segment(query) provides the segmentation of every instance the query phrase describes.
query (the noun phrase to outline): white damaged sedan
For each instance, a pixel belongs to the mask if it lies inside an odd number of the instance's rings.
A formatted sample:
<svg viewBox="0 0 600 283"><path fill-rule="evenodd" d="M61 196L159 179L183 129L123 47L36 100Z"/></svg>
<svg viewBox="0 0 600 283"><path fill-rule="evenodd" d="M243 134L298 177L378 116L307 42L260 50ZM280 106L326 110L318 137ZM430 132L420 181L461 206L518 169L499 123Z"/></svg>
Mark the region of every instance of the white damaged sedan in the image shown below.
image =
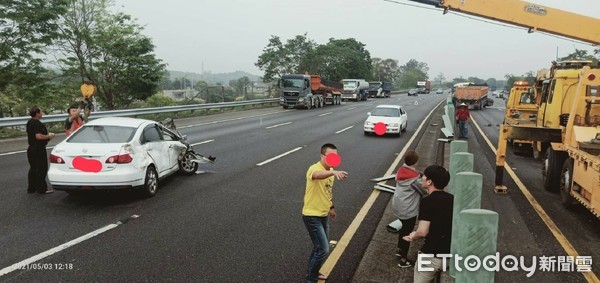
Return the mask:
<svg viewBox="0 0 600 283"><path fill-rule="evenodd" d="M390 134L394 134L400 136L402 132L405 132L407 128L407 113L400 105L379 105L371 112L367 113L368 117L364 124L364 134L367 135L371 133L375 133L379 135Z"/></svg>
<svg viewBox="0 0 600 283"><path fill-rule="evenodd" d="M113 118L102 118L91 121L80 128L69 137L54 147L49 157L50 165L47 178L54 189L70 192L81 190L116 189L140 188L146 196L153 196L157 193L159 179L184 169L180 161L186 152L187 146L181 141L179 136L159 123L148 120L130 118L117 117Z"/></svg>

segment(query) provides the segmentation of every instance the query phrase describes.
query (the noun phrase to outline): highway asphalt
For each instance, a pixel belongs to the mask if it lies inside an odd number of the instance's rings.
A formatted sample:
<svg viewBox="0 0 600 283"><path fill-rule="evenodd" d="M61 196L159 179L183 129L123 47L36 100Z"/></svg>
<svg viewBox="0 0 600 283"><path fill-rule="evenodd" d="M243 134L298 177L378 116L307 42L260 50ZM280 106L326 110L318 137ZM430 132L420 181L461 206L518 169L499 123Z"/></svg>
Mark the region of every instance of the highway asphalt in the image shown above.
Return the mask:
<svg viewBox="0 0 600 283"><path fill-rule="evenodd" d="M373 186L369 179L383 175L424 118L446 95L433 95L410 97L399 95L386 99L371 99L365 102L351 102L319 109L285 111L279 107L230 113L177 121L183 132L199 152L217 157L217 164L201 166L202 173L192 176L173 176L161 181L158 195L148 200L130 192L119 192L73 196L59 191L49 195L26 194L27 164L25 153L6 154L27 148L23 139L0 143L1 176L0 180L0 251L0 270L37 255L48 255L33 265L12 271L0 277L0 281L137 281L259 282L299 282L304 280L311 244L301 219L305 172L310 165L318 161L320 145L329 142L337 144L342 161L340 169L351 173L346 181L334 185L335 204L338 216L331 229L331 239L339 240L370 194ZM379 196L330 276L330 282L345 282L350 281L369 243L390 197ZM408 113L408 131L400 137L363 136L362 125L368 112L380 104L403 104ZM105 232L52 254L52 249L111 224ZM277 159L270 159L288 153Z"/></svg>
<svg viewBox="0 0 600 283"><path fill-rule="evenodd" d="M536 271L530 277L523 271L501 271L496 274L494 282L597 282L597 263L592 260L592 269L595 273L588 272L584 278L583 273L558 271L558 257L568 256L567 249L572 249L580 256L600 257L600 229L599 220L583 207L578 207L571 211L564 209L559 203L559 194L547 192L543 189L541 175L541 161L535 160L529 155L513 155L510 145L507 154L507 163L516 173L518 180L524 184L524 188L533 198L529 200L510 175L505 173L504 182L508 190L508 195L498 195L493 192L495 175L495 155L487 141L489 140L495 149L498 139L499 126L504 116L504 100L495 99L495 106L481 110L472 110L471 114L479 128L473 122L469 128L468 151L474 155L474 171L483 175L482 208L499 212L499 223L497 245L497 250L502 257L510 255L524 258L526 266L531 266L533 257L536 256ZM399 235L388 232L385 226L395 219L388 205L359 266L351 282L412 282L414 269L410 268L399 268L394 253ZM417 152L431 161L432 157L428 154L431 150L426 141L433 130L428 129L416 147ZM554 257L554 271L545 271L541 269L541 256ZM423 243L411 244L409 258L416 259L418 250ZM443 274L442 282L454 282L448 274ZM445 160L447 164L449 156L449 146L445 147ZM544 221L535 209L547 213ZM535 202L540 205L534 208L530 202ZM427 165L420 164L421 170Z"/></svg>

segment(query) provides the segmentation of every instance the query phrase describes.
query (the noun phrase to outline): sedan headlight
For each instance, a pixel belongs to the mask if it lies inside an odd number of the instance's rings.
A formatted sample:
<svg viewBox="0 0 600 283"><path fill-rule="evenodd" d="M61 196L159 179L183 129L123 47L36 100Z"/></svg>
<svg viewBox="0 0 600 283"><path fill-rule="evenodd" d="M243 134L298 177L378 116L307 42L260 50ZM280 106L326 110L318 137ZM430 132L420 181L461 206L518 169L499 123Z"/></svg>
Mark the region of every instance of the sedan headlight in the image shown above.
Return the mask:
<svg viewBox="0 0 600 283"><path fill-rule="evenodd" d="M388 125L388 126L393 127L398 127L399 125L399 123L391 123L389 124Z"/></svg>
<svg viewBox="0 0 600 283"><path fill-rule="evenodd" d="M300 98L299 97L298 102L304 102L304 98Z"/></svg>
<svg viewBox="0 0 600 283"><path fill-rule="evenodd" d="M363 124L366 126L371 126L375 124L372 122L367 121Z"/></svg>

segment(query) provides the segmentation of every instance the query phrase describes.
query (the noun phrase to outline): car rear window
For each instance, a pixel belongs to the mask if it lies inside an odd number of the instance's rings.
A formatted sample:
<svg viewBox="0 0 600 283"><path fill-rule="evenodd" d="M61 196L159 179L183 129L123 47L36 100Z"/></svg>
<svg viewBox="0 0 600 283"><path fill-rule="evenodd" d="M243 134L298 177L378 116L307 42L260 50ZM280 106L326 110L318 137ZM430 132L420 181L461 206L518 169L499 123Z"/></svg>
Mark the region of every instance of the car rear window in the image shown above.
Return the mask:
<svg viewBox="0 0 600 283"><path fill-rule="evenodd" d="M132 127L114 126L86 125L81 128L68 138L66 142L73 143L123 143L131 141L135 133L137 128Z"/></svg>

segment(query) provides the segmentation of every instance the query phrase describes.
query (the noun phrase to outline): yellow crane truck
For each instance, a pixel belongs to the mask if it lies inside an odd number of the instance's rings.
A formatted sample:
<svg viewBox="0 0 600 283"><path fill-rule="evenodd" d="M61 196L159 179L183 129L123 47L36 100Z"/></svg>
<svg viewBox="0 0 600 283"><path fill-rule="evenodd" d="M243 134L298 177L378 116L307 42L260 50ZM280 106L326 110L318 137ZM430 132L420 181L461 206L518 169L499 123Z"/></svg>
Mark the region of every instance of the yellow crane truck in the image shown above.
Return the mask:
<svg viewBox="0 0 600 283"><path fill-rule="evenodd" d="M508 125L535 126L536 124L539 105L539 96L534 87L529 85L528 81L515 81L507 99L504 119L503 124ZM526 152L532 149L533 142L526 140L509 140L515 154Z"/></svg>
<svg viewBox="0 0 600 283"><path fill-rule="evenodd" d="M537 117L536 126L511 125L507 124L501 125L496 162L495 193L506 193L506 187L502 185L506 152L507 139L516 140L531 141L539 150L538 154L544 156L544 186L547 190L560 192L562 205L568 208L577 202L581 203L600 219L600 95L598 91L600 87L600 66L582 66L582 68L556 71L550 81L542 86L542 93ZM581 41L595 45L600 45L600 19L594 18L518 0L498 0L476 1L452 0L411 0L417 2L433 5L444 9L444 13L451 11L477 16L527 28L531 32L540 31Z"/></svg>

